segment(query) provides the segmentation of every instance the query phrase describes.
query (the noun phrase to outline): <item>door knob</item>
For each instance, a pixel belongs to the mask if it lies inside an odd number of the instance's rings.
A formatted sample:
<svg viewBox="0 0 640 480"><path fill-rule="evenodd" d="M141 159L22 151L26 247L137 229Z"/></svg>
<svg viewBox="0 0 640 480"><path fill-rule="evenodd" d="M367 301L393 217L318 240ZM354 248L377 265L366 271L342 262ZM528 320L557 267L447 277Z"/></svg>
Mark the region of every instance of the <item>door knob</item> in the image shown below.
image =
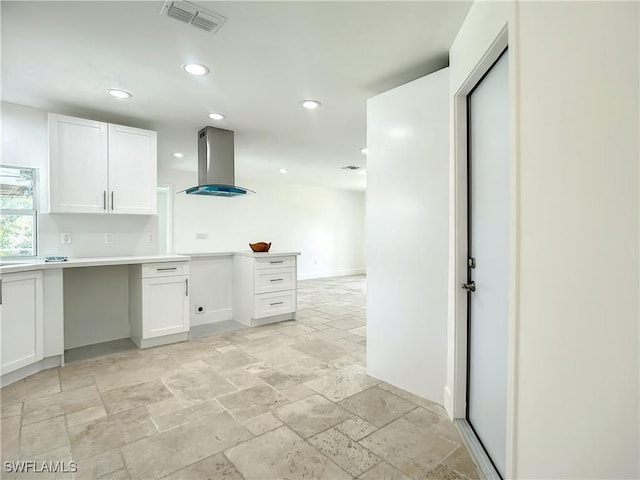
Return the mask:
<svg viewBox="0 0 640 480"><path fill-rule="evenodd" d="M474 281L470 281L472 282L466 283L461 285L462 289L463 289L469 292L473 292L476 290L476 286Z"/></svg>

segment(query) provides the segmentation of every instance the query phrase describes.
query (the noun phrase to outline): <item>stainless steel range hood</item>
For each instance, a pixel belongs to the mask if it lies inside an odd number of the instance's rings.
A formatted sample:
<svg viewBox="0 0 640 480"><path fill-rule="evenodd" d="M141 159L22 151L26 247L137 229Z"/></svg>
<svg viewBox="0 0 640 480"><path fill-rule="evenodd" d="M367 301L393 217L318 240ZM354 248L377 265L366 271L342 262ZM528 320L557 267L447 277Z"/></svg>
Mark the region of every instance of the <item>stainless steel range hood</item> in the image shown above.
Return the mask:
<svg viewBox="0 0 640 480"><path fill-rule="evenodd" d="M186 194L193 194L214 196L231 197L244 195L255 192L235 185L234 164L234 131L210 127L206 127L198 132L198 186L192 187L185 190Z"/></svg>

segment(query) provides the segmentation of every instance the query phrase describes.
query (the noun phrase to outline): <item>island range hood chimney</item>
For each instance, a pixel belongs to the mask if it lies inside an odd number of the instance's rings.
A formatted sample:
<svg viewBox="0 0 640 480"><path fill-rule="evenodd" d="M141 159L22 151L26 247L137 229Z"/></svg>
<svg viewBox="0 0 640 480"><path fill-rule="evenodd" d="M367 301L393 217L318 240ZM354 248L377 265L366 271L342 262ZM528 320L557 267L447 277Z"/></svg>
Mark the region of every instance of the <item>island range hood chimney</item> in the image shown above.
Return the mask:
<svg viewBox="0 0 640 480"><path fill-rule="evenodd" d="M187 194L192 194L227 197L233 197L256 192L235 185L234 164L234 131L207 126L198 132L198 185L184 190Z"/></svg>

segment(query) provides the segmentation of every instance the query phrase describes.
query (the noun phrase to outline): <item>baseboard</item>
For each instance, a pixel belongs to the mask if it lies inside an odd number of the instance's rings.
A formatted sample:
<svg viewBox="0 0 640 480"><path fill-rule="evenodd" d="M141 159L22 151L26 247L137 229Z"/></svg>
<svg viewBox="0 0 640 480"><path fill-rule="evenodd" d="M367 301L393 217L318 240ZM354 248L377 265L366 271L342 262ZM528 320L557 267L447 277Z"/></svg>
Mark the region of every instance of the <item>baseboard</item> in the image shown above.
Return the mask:
<svg viewBox="0 0 640 480"><path fill-rule="evenodd" d="M233 308L224 308L222 309L208 311L202 314L191 314L190 321L190 326L196 326L225 321L232 320L233 318Z"/></svg>
<svg viewBox="0 0 640 480"><path fill-rule="evenodd" d="M458 430L473 460L481 474L482 478L489 480L502 480L499 474L496 470L475 433L466 419L455 419L454 424L458 429Z"/></svg>
<svg viewBox="0 0 640 480"><path fill-rule="evenodd" d="M140 339L139 344L136 342L141 349L148 348L179 342L188 341L189 332L184 332L182 333L173 334L147 339Z"/></svg>
<svg viewBox="0 0 640 480"><path fill-rule="evenodd" d="M48 357L32 364L2 375L0 382L2 387L16 382L41 371L61 366L63 363L63 359L62 355L55 355L57 356Z"/></svg>
<svg viewBox="0 0 640 480"><path fill-rule="evenodd" d="M443 405L450 419L453 420L454 416L454 412L453 397L451 391L448 386L444 386L444 403Z"/></svg>
<svg viewBox="0 0 640 480"><path fill-rule="evenodd" d="M355 275L361 275L366 274L366 268L361 268L359 269L352 269L331 271L313 272L298 273L297 277L299 281L300 280L305 280L322 278L337 277Z"/></svg>

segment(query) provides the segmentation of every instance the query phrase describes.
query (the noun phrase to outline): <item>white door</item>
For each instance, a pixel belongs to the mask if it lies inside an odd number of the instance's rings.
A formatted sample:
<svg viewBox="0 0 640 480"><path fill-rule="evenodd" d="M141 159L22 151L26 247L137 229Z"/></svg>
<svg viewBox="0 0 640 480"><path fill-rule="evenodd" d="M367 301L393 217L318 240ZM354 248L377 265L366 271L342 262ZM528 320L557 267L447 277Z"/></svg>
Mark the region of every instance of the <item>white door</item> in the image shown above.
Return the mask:
<svg viewBox="0 0 640 480"><path fill-rule="evenodd" d="M467 413L468 420L499 473L504 477L506 446L507 323L508 303L508 214L509 210L508 171L508 56L506 50L468 97L469 117L469 156L468 160L469 182L469 280L475 282L475 291L469 293L469 335L468 339L469 359Z"/></svg>
<svg viewBox="0 0 640 480"><path fill-rule="evenodd" d="M108 198L109 208L113 213L142 214L148 215L157 213L157 197L156 190L157 186L156 163L157 154L156 149L156 132L129 127L109 124L109 194Z"/></svg>
<svg viewBox="0 0 640 480"><path fill-rule="evenodd" d="M53 114L49 114L49 145L50 207L51 213L103 213L107 211L108 179L107 152L107 124L95 121Z"/></svg>
<svg viewBox="0 0 640 480"><path fill-rule="evenodd" d="M7 274L2 276L2 319L1 323L2 369L1 373L5 374L43 359L43 302L42 271Z"/></svg>
<svg viewBox="0 0 640 480"><path fill-rule="evenodd" d="M144 339L185 332L189 330L189 304L188 277L182 276L168 276L156 278L146 278L142 280L143 312L143 335Z"/></svg>

